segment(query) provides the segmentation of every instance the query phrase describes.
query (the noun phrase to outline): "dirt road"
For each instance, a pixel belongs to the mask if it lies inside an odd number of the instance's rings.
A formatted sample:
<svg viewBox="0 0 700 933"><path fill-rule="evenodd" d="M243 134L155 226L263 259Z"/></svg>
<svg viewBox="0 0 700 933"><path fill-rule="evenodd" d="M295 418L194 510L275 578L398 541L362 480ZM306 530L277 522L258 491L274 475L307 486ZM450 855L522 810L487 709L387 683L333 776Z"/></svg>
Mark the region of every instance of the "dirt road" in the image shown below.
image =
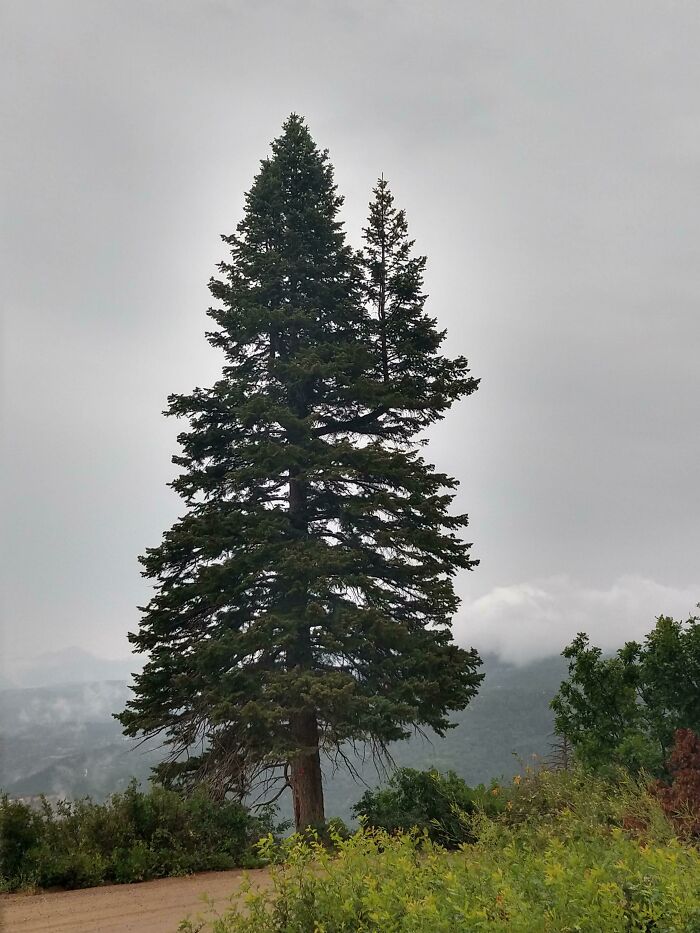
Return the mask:
<svg viewBox="0 0 700 933"><path fill-rule="evenodd" d="M239 889L245 873L240 871L206 873L184 878L169 878L139 884L106 886L82 890L31 895L0 895L0 928L5 933L176 933L180 921L186 916L205 915L208 909L201 898L204 893L213 899L218 910L223 911L232 893ZM265 885L269 877L265 869L248 872L255 885Z"/></svg>

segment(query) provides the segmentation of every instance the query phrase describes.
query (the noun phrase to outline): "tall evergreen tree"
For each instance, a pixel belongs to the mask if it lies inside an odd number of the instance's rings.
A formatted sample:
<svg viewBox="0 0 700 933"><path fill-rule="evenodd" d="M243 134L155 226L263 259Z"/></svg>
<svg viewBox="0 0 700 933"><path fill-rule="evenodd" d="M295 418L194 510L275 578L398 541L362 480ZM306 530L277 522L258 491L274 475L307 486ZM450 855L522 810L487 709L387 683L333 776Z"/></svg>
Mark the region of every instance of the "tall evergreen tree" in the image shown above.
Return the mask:
<svg viewBox="0 0 700 933"><path fill-rule="evenodd" d="M460 534L467 517L448 514L456 482L425 463L411 439L420 428L439 417L454 399L475 389L462 360L451 363L435 354L442 337L422 314L421 298L391 305L386 379L377 342L380 333L359 259L347 245L338 215L340 203L327 153L318 151L302 119L292 114L255 179L236 233L224 238L231 255L209 287L218 304L208 312L217 327L207 338L226 355L222 376L212 388L170 397L168 414L189 419L189 429L179 436L181 474L172 484L185 501L186 513L142 559L144 575L155 581L155 591L131 643L150 656L120 719L128 735L163 735L173 756L164 773L183 782L205 780L221 792L248 793L252 781L283 773L292 790L296 826L320 823L324 817L320 753L341 751L350 742L366 742L377 750L425 725L444 733L448 710L463 708L479 687L478 656L453 644L448 623L458 606L451 580L456 570L474 566Z"/></svg>
<svg viewBox="0 0 700 933"><path fill-rule="evenodd" d="M382 407L387 409L384 426L390 425L392 438L412 441L418 431L441 417L456 399L475 391L478 381L468 376L467 360L462 356L452 360L438 353L446 332L437 330L436 321L425 313L424 273L427 257L413 254L414 241L409 238L405 211L397 209L387 181L381 176L374 189L367 226L364 230L365 248L363 252L365 291L369 304L374 345L375 367Z"/></svg>

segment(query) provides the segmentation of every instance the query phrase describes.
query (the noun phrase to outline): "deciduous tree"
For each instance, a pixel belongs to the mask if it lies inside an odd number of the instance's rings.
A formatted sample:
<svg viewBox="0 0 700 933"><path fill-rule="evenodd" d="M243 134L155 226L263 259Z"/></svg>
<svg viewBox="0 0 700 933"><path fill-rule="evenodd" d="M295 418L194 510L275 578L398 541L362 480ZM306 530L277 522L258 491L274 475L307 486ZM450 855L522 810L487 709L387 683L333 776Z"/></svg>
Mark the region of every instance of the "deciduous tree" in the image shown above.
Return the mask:
<svg viewBox="0 0 700 933"><path fill-rule="evenodd" d="M635 770L661 771L677 729L700 730L700 618L692 617L684 622L661 615L643 643L629 642L612 657L605 657L600 648L590 645L588 637L581 632L562 654L569 660L569 676L552 702L557 733L568 736L579 759L596 769L619 765Z"/></svg>

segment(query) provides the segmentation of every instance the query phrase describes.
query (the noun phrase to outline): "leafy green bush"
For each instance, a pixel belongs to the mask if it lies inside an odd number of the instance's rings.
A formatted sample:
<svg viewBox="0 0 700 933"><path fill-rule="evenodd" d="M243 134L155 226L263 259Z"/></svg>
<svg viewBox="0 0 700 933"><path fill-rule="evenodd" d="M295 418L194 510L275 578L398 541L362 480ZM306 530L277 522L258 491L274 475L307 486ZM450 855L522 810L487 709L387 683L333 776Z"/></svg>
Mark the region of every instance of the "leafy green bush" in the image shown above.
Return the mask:
<svg viewBox="0 0 700 933"><path fill-rule="evenodd" d="M675 730L685 728L700 733L700 695L694 673L700 666L700 617L693 616L682 622L666 616L659 616L655 626L642 643L628 642L611 657L605 657L601 649L591 645L588 635L580 633L562 653L569 662L569 675L550 704L555 713L555 727L558 734L567 737L579 762L608 776L620 765L632 772L649 772L664 777L664 760L672 748Z"/></svg>
<svg viewBox="0 0 700 933"><path fill-rule="evenodd" d="M39 844L41 836L41 817L25 805L17 801L10 801L6 796L0 799L0 876L3 880L20 876L25 855Z"/></svg>
<svg viewBox="0 0 700 933"><path fill-rule="evenodd" d="M562 816L568 820L573 813L581 831L590 832L602 827L635 825L653 833L655 838L666 840L673 836L674 828L664 815L654 795L648 792L647 783L643 776L633 776L623 770L618 770L615 781L579 766L567 772L560 772L526 767L524 774L515 776L508 792L502 818L506 824L539 827L544 823L555 825Z"/></svg>
<svg viewBox="0 0 700 933"><path fill-rule="evenodd" d="M252 842L271 829L271 814L255 819L238 802L215 802L201 790L187 799L161 787L154 787L147 793L140 792L134 781L123 793L114 795L104 804L97 804L87 799L74 802L63 801L52 807L45 801L38 812L19 802L0 797L0 887L8 891L30 886L78 888L107 882L124 883L203 870L223 869L253 863Z"/></svg>
<svg viewBox="0 0 700 933"><path fill-rule="evenodd" d="M309 827L297 834L298 838L309 842L322 844L331 849L335 847L338 838L345 839L349 838L352 834L352 832L341 818L333 817L319 826L315 827ZM291 826L291 822L279 824L283 829L287 829Z"/></svg>
<svg viewBox="0 0 700 933"><path fill-rule="evenodd" d="M620 786L597 781L587 788L584 774L571 775L531 774L515 783L510 805L494 818L477 812L468 821L475 841L452 852L435 845L424 835L363 829L347 840L337 838L335 854L323 846L292 837L278 845L271 839L261 842L261 852L272 864L272 884L261 891L249 887L223 916L182 923L183 933L206 930L216 933L404 933L450 933L457 930L489 930L513 933L602 933L640 933L651 930L667 933L700 933L700 852L676 839L657 802L642 788L630 781ZM624 829L630 813L644 817L643 835Z"/></svg>
<svg viewBox="0 0 700 933"><path fill-rule="evenodd" d="M423 771L402 767L394 772L386 787L366 791L354 808L354 813L366 828L385 830L389 833L406 832L415 829L428 835L431 840L447 848L453 848L471 840L470 822L464 818L479 809L493 815L504 810L506 798L500 787L494 782L489 789L482 785L472 789L453 772L442 773L434 769Z"/></svg>

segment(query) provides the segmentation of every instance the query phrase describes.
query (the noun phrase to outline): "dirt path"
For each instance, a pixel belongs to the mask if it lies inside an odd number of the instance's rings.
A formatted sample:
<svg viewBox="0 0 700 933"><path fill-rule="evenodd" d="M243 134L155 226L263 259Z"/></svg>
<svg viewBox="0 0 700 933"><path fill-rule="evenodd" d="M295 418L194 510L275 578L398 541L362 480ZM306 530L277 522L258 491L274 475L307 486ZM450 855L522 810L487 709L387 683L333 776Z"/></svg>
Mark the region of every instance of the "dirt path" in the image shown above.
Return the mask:
<svg viewBox="0 0 700 933"><path fill-rule="evenodd" d="M207 906L200 898L205 894L213 899L218 910L223 911L231 894L238 890L246 873L242 871L204 873L184 878L171 878L129 885L113 885L82 890L31 895L0 895L0 928L5 933L176 933L180 921L188 915L206 914ZM253 883L263 885L270 879L268 873L263 869L248 873Z"/></svg>

